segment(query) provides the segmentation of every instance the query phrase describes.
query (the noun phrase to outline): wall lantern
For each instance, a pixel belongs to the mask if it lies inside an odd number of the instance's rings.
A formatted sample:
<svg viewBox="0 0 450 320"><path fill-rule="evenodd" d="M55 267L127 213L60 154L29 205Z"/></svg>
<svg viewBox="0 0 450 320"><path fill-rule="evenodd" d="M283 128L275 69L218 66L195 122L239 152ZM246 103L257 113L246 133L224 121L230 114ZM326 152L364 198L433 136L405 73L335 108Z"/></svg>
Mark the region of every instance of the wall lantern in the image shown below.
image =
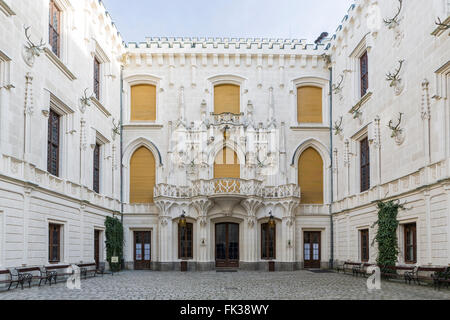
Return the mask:
<svg viewBox="0 0 450 320"><path fill-rule="evenodd" d="M270 213L270 215L269 219L268 224L270 228L274 228L276 224L274 217L272 214L272 211L270 211L269 215Z"/></svg>
<svg viewBox="0 0 450 320"><path fill-rule="evenodd" d="M184 227L182 228L186 227L186 217L184 209L178 223L179 225L179 227Z"/></svg>

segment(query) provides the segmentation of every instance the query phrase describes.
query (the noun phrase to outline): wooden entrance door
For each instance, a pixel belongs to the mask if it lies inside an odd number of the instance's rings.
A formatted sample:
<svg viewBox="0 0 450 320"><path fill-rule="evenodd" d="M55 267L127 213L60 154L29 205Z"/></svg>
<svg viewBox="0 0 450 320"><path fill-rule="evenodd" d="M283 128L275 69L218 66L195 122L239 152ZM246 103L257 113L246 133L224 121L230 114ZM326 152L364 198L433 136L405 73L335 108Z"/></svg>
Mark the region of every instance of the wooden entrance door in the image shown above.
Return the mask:
<svg viewBox="0 0 450 320"><path fill-rule="evenodd" d="M151 266L151 231L134 231L134 270L150 270Z"/></svg>
<svg viewBox="0 0 450 320"><path fill-rule="evenodd" d="M321 254L321 232L304 232L304 268L320 268Z"/></svg>
<svg viewBox="0 0 450 320"><path fill-rule="evenodd" d="M215 232L216 258L216 268L239 268L239 225L234 223L221 223L216 225Z"/></svg>
<svg viewBox="0 0 450 320"><path fill-rule="evenodd" d="M99 269L100 259L100 230L94 230L94 258L96 265L97 269Z"/></svg>

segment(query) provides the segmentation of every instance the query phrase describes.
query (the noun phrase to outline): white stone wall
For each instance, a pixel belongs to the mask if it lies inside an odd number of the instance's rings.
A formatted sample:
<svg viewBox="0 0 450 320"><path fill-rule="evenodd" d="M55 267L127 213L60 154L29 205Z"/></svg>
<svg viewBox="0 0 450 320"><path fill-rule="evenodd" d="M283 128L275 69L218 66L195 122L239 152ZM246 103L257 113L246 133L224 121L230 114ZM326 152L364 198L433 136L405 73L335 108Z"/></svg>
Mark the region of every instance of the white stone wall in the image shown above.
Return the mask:
<svg viewBox="0 0 450 320"><path fill-rule="evenodd" d="M119 139L112 134L112 119L120 119L120 59L124 48L120 37L100 1L55 0L62 12L61 47L61 58L56 58L48 44L49 22L49 0L34 1L1 1L0 22L0 219L0 267L42 265L48 263L48 223L53 222L63 225L61 263L93 262L94 258L94 229L104 230L104 218L120 211L120 158ZM47 125L51 100L62 114L61 131L60 176L56 177L47 174ZM94 55L98 56L101 63L101 100L90 105L83 114L80 101L86 88L89 95L93 90L93 63ZM29 27L32 42L39 44L41 37L46 45L32 64L27 64L24 58L24 47L26 40L24 26ZM101 143L101 171L100 194L93 193L93 146L97 141ZM82 121L86 121L84 131L80 130ZM104 246L101 243L101 252L105 255Z"/></svg>
<svg viewBox="0 0 450 320"><path fill-rule="evenodd" d="M380 20L395 17L398 10L398 1L358 1L348 12L332 41L330 51L333 63L333 82L336 86L343 75L342 92L333 94L333 121L338 123L342 115L342 133L334 136L333 143L334 157L334 218L335 260L360 260L358 230L368 228L377 220L375 201L387 198L400 200L409 209L399 214L400 223L417 222L418 264L447 265L450 261L450 215L449 188L450 166L450 117L448 96L450 43L447 32L435 33L437 16L444 20L448 17L447 0L422 1L403 1L399 25L389 28ZM371 185L369 191L360 194L359 151L358 140L367 134L370 142L370 168ZM358 52L368 51L369 69L369 91L371 96L360 100L359 89L359 71ZM397 86L390 86L385 74L394 74L399 65L399 60L404 60L400 73L401 83ZM403 114L400 126L402 131L397 140L391 137L392 132L387 126L391 119L396 126L399 113ZM399 263L403 263L403 238L399 227ZM376 262L376 243L370 250L370 262ZM362 119L354 119L351 110L359 109ZM371 241L376 233L376 228L370 228Z"/></svg>

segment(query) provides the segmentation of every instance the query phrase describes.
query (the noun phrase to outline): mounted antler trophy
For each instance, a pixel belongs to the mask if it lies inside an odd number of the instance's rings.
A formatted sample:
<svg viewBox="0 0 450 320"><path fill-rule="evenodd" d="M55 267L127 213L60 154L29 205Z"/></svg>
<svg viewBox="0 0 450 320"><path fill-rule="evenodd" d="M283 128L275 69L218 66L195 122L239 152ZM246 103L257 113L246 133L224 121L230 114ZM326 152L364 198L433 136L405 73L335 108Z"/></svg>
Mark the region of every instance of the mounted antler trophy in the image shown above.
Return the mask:
<svg viewBox="0 0 450 320"><path fill-rule="evenodd" d="M80 109L84 114L85 109L91 105L90 103L92 98L94 97L94 94L91 94L89 97L87 94L88 89L87 87L84 91L84 96L80 98L80 105L81 103Z"/></svg>
<svg viewBox="0 0 450 320"><path fill-rule="evenodd" d="M23 57L26 63L31 67L33 66L35 59L36 55L38 58L43 51L46 45L46 44L41 37L40 44L36 45L31 39L31 35L30 37L29 31L31 28L31 26L26 27L24 26L25 37L27 38L27 43L24 47L23 53Z"/></svg>
<svg viewBox="0 0 450 320"><path fill-rule="evenodd" d="M335 133L335 135L341 135L343 131L342 125L343 119L342 115L340 118L340 120L336 121L335 121L333 129L334 129Z"/></svg>
<svg viewBox="0 0 450 320"><path fill-rule="evenodd" d="M393 120L390 120L388 126L388 128L392 131L391 138L394 138L396 143L399 145L403 143L404 139L403 132L404 131L400 126L402 121L403 113L399 113L399 116L397 124L394 127L393 122Z"/></svg>
<svg viewBox="0 0 450 320"><path fill-rule="evenodd" d="M403 63L406 61L404 60L399 60L399 67L393 72L395 73L388 72L390 73L386 74L386 81L389 81L390 83L390 87L394 87L395 89L396 94L398 95L402 92L403 88L403 86L401 84L402 80L400 77L400 73L402 69Z"/></svg>
<svg viewBox="0 0 450 320"><path fill-rule="evenodd" d="M400 17L399 17L402 10L403 2L403 0L397 0L399 1L399 5L398 10L396 14L393 18L388 19L384 19L384 22L386 26L390 29L397 27L400 23Z"/></svg>

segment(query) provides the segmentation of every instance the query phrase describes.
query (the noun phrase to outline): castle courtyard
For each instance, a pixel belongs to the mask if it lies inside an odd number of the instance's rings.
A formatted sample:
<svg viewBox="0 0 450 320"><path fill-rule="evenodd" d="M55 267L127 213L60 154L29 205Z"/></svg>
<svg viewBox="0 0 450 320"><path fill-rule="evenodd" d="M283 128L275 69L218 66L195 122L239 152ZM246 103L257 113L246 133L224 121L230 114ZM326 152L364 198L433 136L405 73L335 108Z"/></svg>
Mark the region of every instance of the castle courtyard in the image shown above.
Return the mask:
<svg viewBox="0 0 450 320"><path fill-rule="evenodd" d="M123 271L112 276L108 274L101 277L89 278L81 281L81 290L69 290L63 281L57 285L26 288L0 292L0 300L450 300L450 290L445 288L438 291L429 285L408 285L398 281L382 281L380 290L368 291L366 284L367 278L356 277L346 274L331 272L321 272L317 273L305 270L291 272L278 272L274 273L246 271L232 272L186 272Z"/></svg>

